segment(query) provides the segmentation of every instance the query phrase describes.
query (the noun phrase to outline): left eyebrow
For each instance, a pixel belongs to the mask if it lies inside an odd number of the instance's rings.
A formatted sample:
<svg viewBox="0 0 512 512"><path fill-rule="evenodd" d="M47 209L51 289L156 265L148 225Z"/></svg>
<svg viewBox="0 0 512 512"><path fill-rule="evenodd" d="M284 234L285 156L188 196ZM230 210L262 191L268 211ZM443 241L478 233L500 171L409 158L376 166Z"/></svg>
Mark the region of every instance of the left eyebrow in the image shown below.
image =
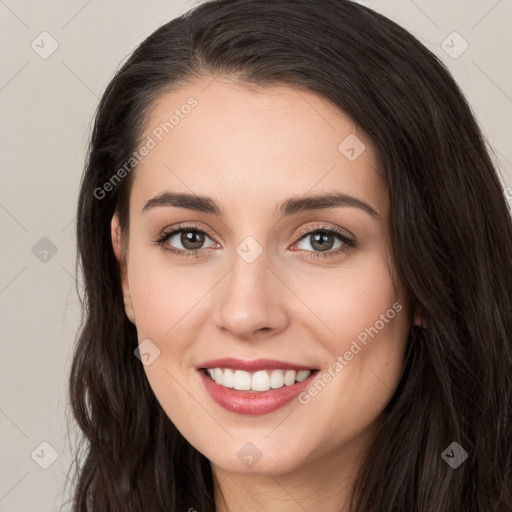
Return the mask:
<svg viewBox="0 0 512 512"><path fill-rule="evenodd" d="M279 205L276 210L279 217L289 216L304 212L320 209L331 209L339 207L353 207L358 208L369 214L370 216L380 218L380 216L374 208L364 201L355 197L345 194L336 192L318 195L291 197ZM146 202L142 210L143 212L159 206L167 206L183 208L221 216L222 212L218 202L211 197L185 193L179 193L167 191L154 197Z"/></svg>
<svg viewBox="0 0 512 512"><path fill-rule="evenodd" d="M373 217L381 217L374 208L364 201L355 197L345 194L336 192L318 195L297 197L288 199L278 207L278 211L281 217L318 209L330 209L338 207L353 207L361 209Z"/></svg>

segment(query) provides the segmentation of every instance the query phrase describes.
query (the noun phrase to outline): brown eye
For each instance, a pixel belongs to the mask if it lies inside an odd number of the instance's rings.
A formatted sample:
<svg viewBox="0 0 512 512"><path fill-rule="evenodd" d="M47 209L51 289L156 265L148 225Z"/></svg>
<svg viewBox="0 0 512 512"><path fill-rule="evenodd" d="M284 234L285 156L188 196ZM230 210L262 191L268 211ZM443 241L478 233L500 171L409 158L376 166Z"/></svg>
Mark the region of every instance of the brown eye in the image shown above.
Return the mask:
<svg viewBox="0 0 512 512"><path fill-rule="evenodd" d="M180 237L180 242L185 249L192 250L200 249L204 242L205 238L205 234L195 231L182 231Z"/></svg>
<svg viewBox="0 0 512 512"><path fill-rule="evenodd" d="M343 231L330 227L321 226L301 232L299 240L294 245L305 253L304 256L312 259L333 258L344 254L357 247L356 240Z"/></svg>
<svg viewBox="0 0 512 512"><path fill-rule="evenodd" d="M331 234L319 233L315 233L317 234L307 235L310 239L310 243L312 247L316 250L321 251L332 249L335 241L335 237Z"/></svg>
<svg viewBox="0 0 512 512"><path fill-rule="evenodd" d="M302 236L298 243L298 244L303 243L304 247L298 247L301 249L308 250L312 250L316 252L324 252L333 249L338 249L341 247L352 244L352 241L343 235L331 230L319 230L311 231ZM337 240L339 244L336 244Z"/></svg>
<svg viewBox="0 0 512 512"><path fill-rule="evenodd" d="M191 256L201 252L205 243L206 239L210 239L212 243L211 243L210 247L217 245L205 232L199 229L185 226L179 226L174 229L162 233L159 239L155 241L157 245L161 246L164 250L176 255Z"/></svg>

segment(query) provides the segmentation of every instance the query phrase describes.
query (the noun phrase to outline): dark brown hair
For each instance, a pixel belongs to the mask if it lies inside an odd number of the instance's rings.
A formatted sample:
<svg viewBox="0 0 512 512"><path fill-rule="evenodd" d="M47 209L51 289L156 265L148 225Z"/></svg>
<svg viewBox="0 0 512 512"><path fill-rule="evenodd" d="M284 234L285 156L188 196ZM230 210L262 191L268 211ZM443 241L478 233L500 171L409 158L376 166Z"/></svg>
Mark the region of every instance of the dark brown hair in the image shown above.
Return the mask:
<svg viewBox="0 0 512 512"><path fill-rule="evenodd" d="M74 355L69 384L72 412L84 436L76 461L73 512L110 512L215 511L210 462L184 439L159 405L133 352L137 345L137 331L125 316L118 268L110 240L110 221L116 209L120 213L122 229L126 232L130 176L101 198L95 192L127 161L139 144L151 104L166 91L182 87L197 77L233 76L241 83L267 86L287 84L306 88L331 101L347 114L370 136L389 190L391 242L397 272L428 329L411 328L403 377L385 412L385 418L355 483L351 510L361 512L510 512L512 508L512 349L512 222L500 181L470 107L444 65L406 30L376 12L347 0L206 0L158 29L137 48L108 85L98 107L79 199L77 221L79 265L84 277L84 317ZM440 455L454 441L467 450L468 458L455 470Z"/></svg>

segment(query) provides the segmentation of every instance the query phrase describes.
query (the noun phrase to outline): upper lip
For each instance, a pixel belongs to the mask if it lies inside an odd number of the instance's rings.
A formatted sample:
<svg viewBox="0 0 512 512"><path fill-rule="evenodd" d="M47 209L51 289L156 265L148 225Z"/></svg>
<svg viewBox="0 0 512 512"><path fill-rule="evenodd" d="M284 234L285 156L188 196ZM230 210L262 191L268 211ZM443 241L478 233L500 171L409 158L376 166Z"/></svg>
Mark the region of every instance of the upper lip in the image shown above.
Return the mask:
<svg viewBox="0 0 512 512"><path fill-rule="evenodd" d="M265 359L245 360L233 358L221 358L203 362L197 366L198 369L209 368L227 368L235 370L256 371L260 370L273 369L300 370L310 370L314 369L313 367L287 362L269 359Z"/></svg>

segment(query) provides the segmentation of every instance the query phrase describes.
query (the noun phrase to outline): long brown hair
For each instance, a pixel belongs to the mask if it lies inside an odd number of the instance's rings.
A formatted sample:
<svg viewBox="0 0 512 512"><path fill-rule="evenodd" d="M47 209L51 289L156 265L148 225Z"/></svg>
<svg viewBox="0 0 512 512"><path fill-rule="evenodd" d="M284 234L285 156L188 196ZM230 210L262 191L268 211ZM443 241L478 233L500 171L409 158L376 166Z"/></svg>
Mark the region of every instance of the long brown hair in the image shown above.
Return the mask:
<svg viewBox="0 0 512 512"><path fill-rule="evenodd" d="M110 239L110 219L118 210L123 231L128 231L128 200L133 171L105 194L97 192L134 153L145 125L148 109L163 92L179 88L198 76L232 76L246 84L302 86L332 101L366 131L373 143L389 189L391 240L396 269L427 329L411 328L403 375L354 486L352 510L360 512L510 512L512 508L512 347L512 222L502 186L470 107L444 65L408 32L380 14L347 0L210 0L196 6L186 14L163 25L142 42L109 83L97 111L80 192L77 219L78 264L84 278L83 317L70 375L69 388L72 413L84 437L76 457L73 512L112 512L215 511L210 462L184 439L159 405L147 381L142 365L132 352L137 346L137 332L125 315L118 270ZM455 441L468 453L467 459L455 469L440 456Z"/></svg>

